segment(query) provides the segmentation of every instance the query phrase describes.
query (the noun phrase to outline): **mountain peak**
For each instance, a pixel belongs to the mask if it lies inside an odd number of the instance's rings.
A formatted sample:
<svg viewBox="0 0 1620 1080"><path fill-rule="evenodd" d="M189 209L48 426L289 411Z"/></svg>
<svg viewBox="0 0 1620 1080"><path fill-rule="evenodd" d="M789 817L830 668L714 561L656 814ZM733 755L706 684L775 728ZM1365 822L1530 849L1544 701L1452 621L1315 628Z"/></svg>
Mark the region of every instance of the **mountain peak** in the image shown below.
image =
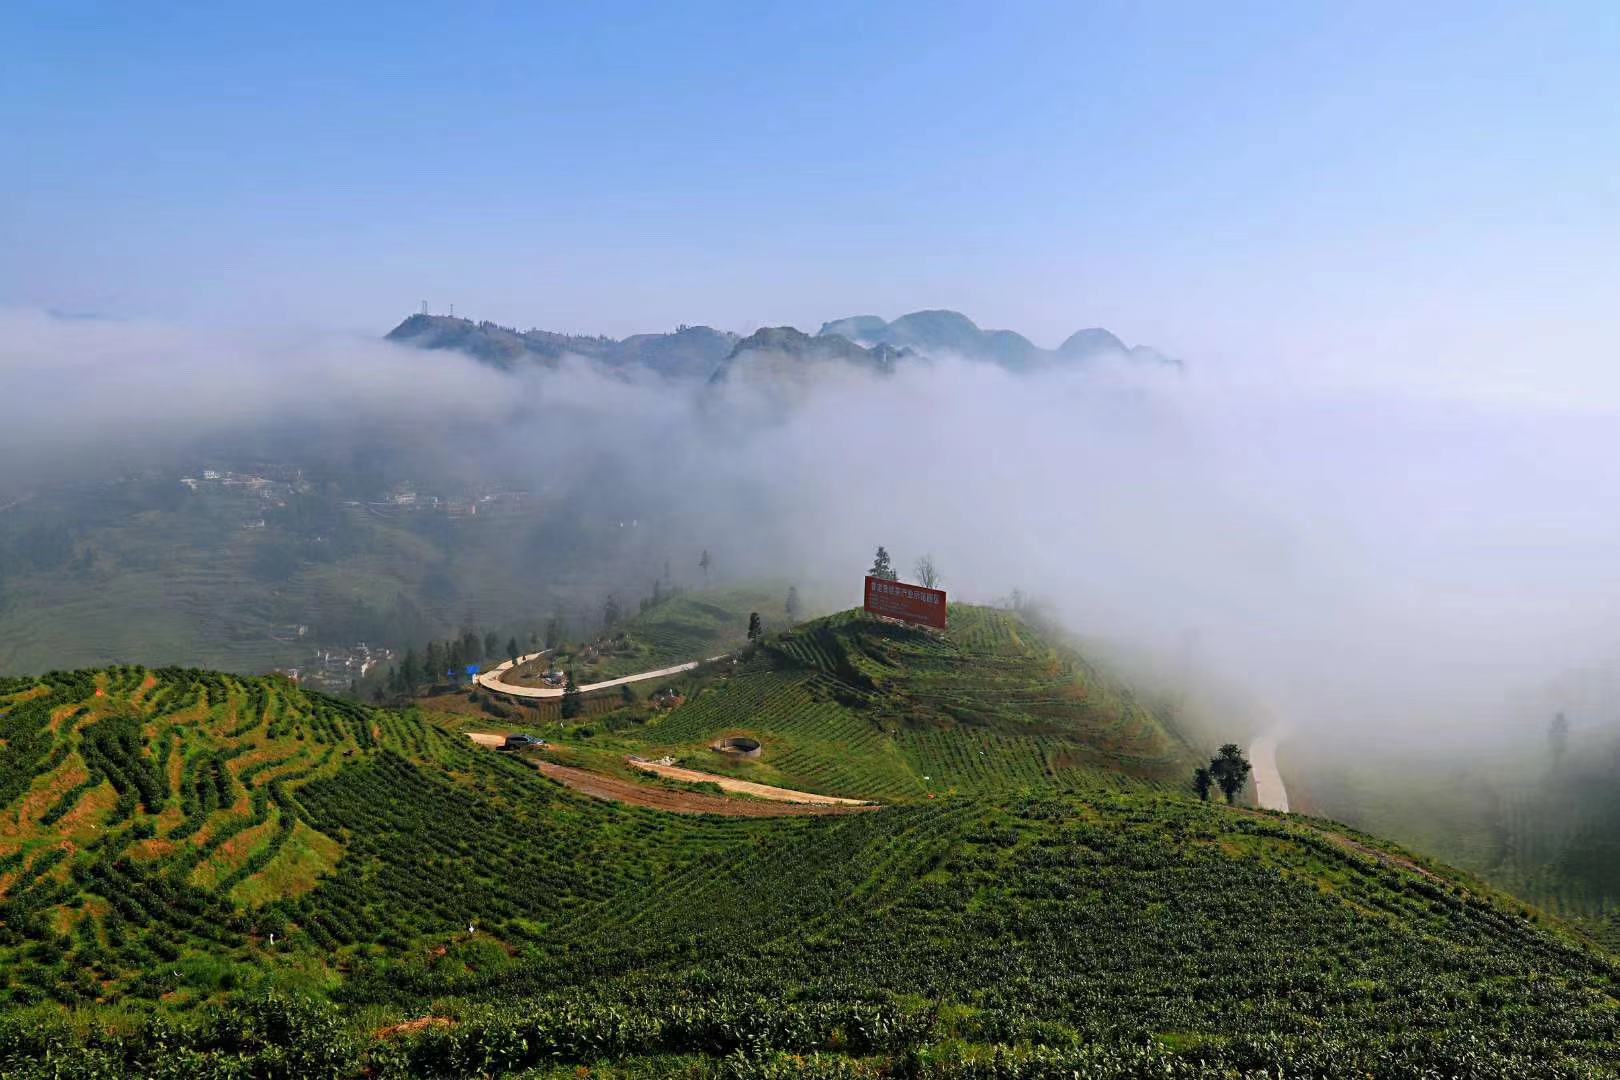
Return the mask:
<svg viewBox="0 0 1620 1080"><path fill-rule="evenodd" d="M929 309L906 314L889 323L874 315L855 316L824 323L820 335L842 335L867 346L883 344L911 349L927 355L953 355L996 364L1018 372L1062 362L1083 361L1108 357L1147 362L1178 363L1143 345L1130 349L1116 335L1102 328L1083 329L1072 335L1056 350L1042 350L1027 338L1011 330L983 329L968 316L950 309Z"/></svg>
<svg viewBox="0 0 1620 1080"><path fill-rule="evenodd" d="M1073 359L1087 359L1093 356L1110 353L1121 354L1128 352L1127 345L1113 333L1100 327L1077 330L1056 349L1058 356Z"/></svg>
<svg viewBox="0 0 1620 1080"><path fill-rule="evenodd" d="M725 381L733 371L742 367L775 370L784 363L799 369L805 364L837 361L886 373L893 370L896 361L911 355L911 351L880 343L869 348L839 334L823 332L813 336L790 326L762 328L736 343L730 354L716 370L709 381L716 383Z"/></svg>

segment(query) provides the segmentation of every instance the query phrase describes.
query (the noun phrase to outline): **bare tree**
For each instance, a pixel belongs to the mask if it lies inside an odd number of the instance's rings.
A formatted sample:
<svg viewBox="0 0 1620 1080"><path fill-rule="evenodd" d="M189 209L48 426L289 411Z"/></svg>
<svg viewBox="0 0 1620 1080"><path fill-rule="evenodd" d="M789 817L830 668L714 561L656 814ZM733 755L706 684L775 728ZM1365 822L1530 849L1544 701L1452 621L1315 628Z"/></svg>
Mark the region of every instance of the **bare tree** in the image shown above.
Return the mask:
<svg viewBox="0 0 1620 1080"><path fill-rule="evenodd" d="M914 569L917 583L927 588L938 588L943 579L932 554L928 553L917 559Z"/></svg>

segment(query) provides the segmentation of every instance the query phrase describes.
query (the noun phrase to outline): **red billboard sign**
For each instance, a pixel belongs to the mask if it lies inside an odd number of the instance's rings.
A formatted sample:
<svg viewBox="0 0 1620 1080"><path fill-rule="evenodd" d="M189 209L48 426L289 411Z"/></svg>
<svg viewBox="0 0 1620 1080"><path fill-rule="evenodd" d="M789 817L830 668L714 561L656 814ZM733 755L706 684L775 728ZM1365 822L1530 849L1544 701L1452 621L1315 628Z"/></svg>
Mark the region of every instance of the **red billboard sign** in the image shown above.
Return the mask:
<svg viewBox="0 0 1620 1080"><path fill-rule="evenodd" d="M941 590L866 576L864 609L871 614L929 626L943 630L947 625L946 593Z"/></svg>

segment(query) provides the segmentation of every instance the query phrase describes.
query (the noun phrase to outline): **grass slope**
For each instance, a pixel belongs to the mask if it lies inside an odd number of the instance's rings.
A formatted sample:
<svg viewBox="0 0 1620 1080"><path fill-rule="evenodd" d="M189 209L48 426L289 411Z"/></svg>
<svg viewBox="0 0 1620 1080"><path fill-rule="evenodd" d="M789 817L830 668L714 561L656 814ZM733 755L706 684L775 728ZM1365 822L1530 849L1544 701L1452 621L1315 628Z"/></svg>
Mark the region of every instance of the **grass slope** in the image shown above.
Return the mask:
<svg viewBox="0 0 1620 1080"><path fill-rule="evenodd" d="M593 643L557 657L556 664L563 668L572 667L579 683L586 684L676 665L732 651L744 645L750 612L780 611L788 586L756 585L714 589L674 595L651 605L626 622L624 626Z"/></svg>
<svg viewBox="0 0 1620 1080"><path fill-rule="evenodd" d="M761 820L680 817L577 797L506 756L475 749L419 711L381 712L306 694L281 681L123 667L0 684L0 1075L545 1075L582 1066L634 1075L1202 1076L1261 1075L1605 1076L1620 1064L1620 969L1613 958L1478 883L1326 824L1203 805L1099 764L1108 755L1139 769L1163 732L1095 672L1004 613L964 611L946 640L840 617L781 638L694 704L773 679L761 727L801 731L809 755L819 721L790 711L835 704L839 722L877 716L869 776L917 776L913 735L974 748L993 736L1091 760L1053 783L1025 784L1011 766L972 791L968 766L949 789L853 818ZM970 701L998 705L983 725L968 723ZM961 676L979 666L1002 673L993 687Z"/></svg>

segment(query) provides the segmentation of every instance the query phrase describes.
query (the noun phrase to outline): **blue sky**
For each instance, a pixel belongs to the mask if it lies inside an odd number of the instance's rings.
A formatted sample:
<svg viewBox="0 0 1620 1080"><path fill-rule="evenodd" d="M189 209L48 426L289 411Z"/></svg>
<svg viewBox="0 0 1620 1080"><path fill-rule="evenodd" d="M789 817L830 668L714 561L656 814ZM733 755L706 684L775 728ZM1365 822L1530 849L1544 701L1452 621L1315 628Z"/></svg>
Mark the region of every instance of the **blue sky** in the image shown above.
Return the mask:
<svg viewBox="0 0 1620 1080"><path fill-rule="evenodd" d="M1620 7L1612 4L630 4L207 6L11 2L0 21L0 303L189 321L384 329L422 301L510 323L619 334L701 321L734 329L949 306L1052 345L1078 326L1101 325L1190 357L1338 370L1366 363L1454 378L1577 382L1570 357L1615 354L1620 325Z"/></svg>

